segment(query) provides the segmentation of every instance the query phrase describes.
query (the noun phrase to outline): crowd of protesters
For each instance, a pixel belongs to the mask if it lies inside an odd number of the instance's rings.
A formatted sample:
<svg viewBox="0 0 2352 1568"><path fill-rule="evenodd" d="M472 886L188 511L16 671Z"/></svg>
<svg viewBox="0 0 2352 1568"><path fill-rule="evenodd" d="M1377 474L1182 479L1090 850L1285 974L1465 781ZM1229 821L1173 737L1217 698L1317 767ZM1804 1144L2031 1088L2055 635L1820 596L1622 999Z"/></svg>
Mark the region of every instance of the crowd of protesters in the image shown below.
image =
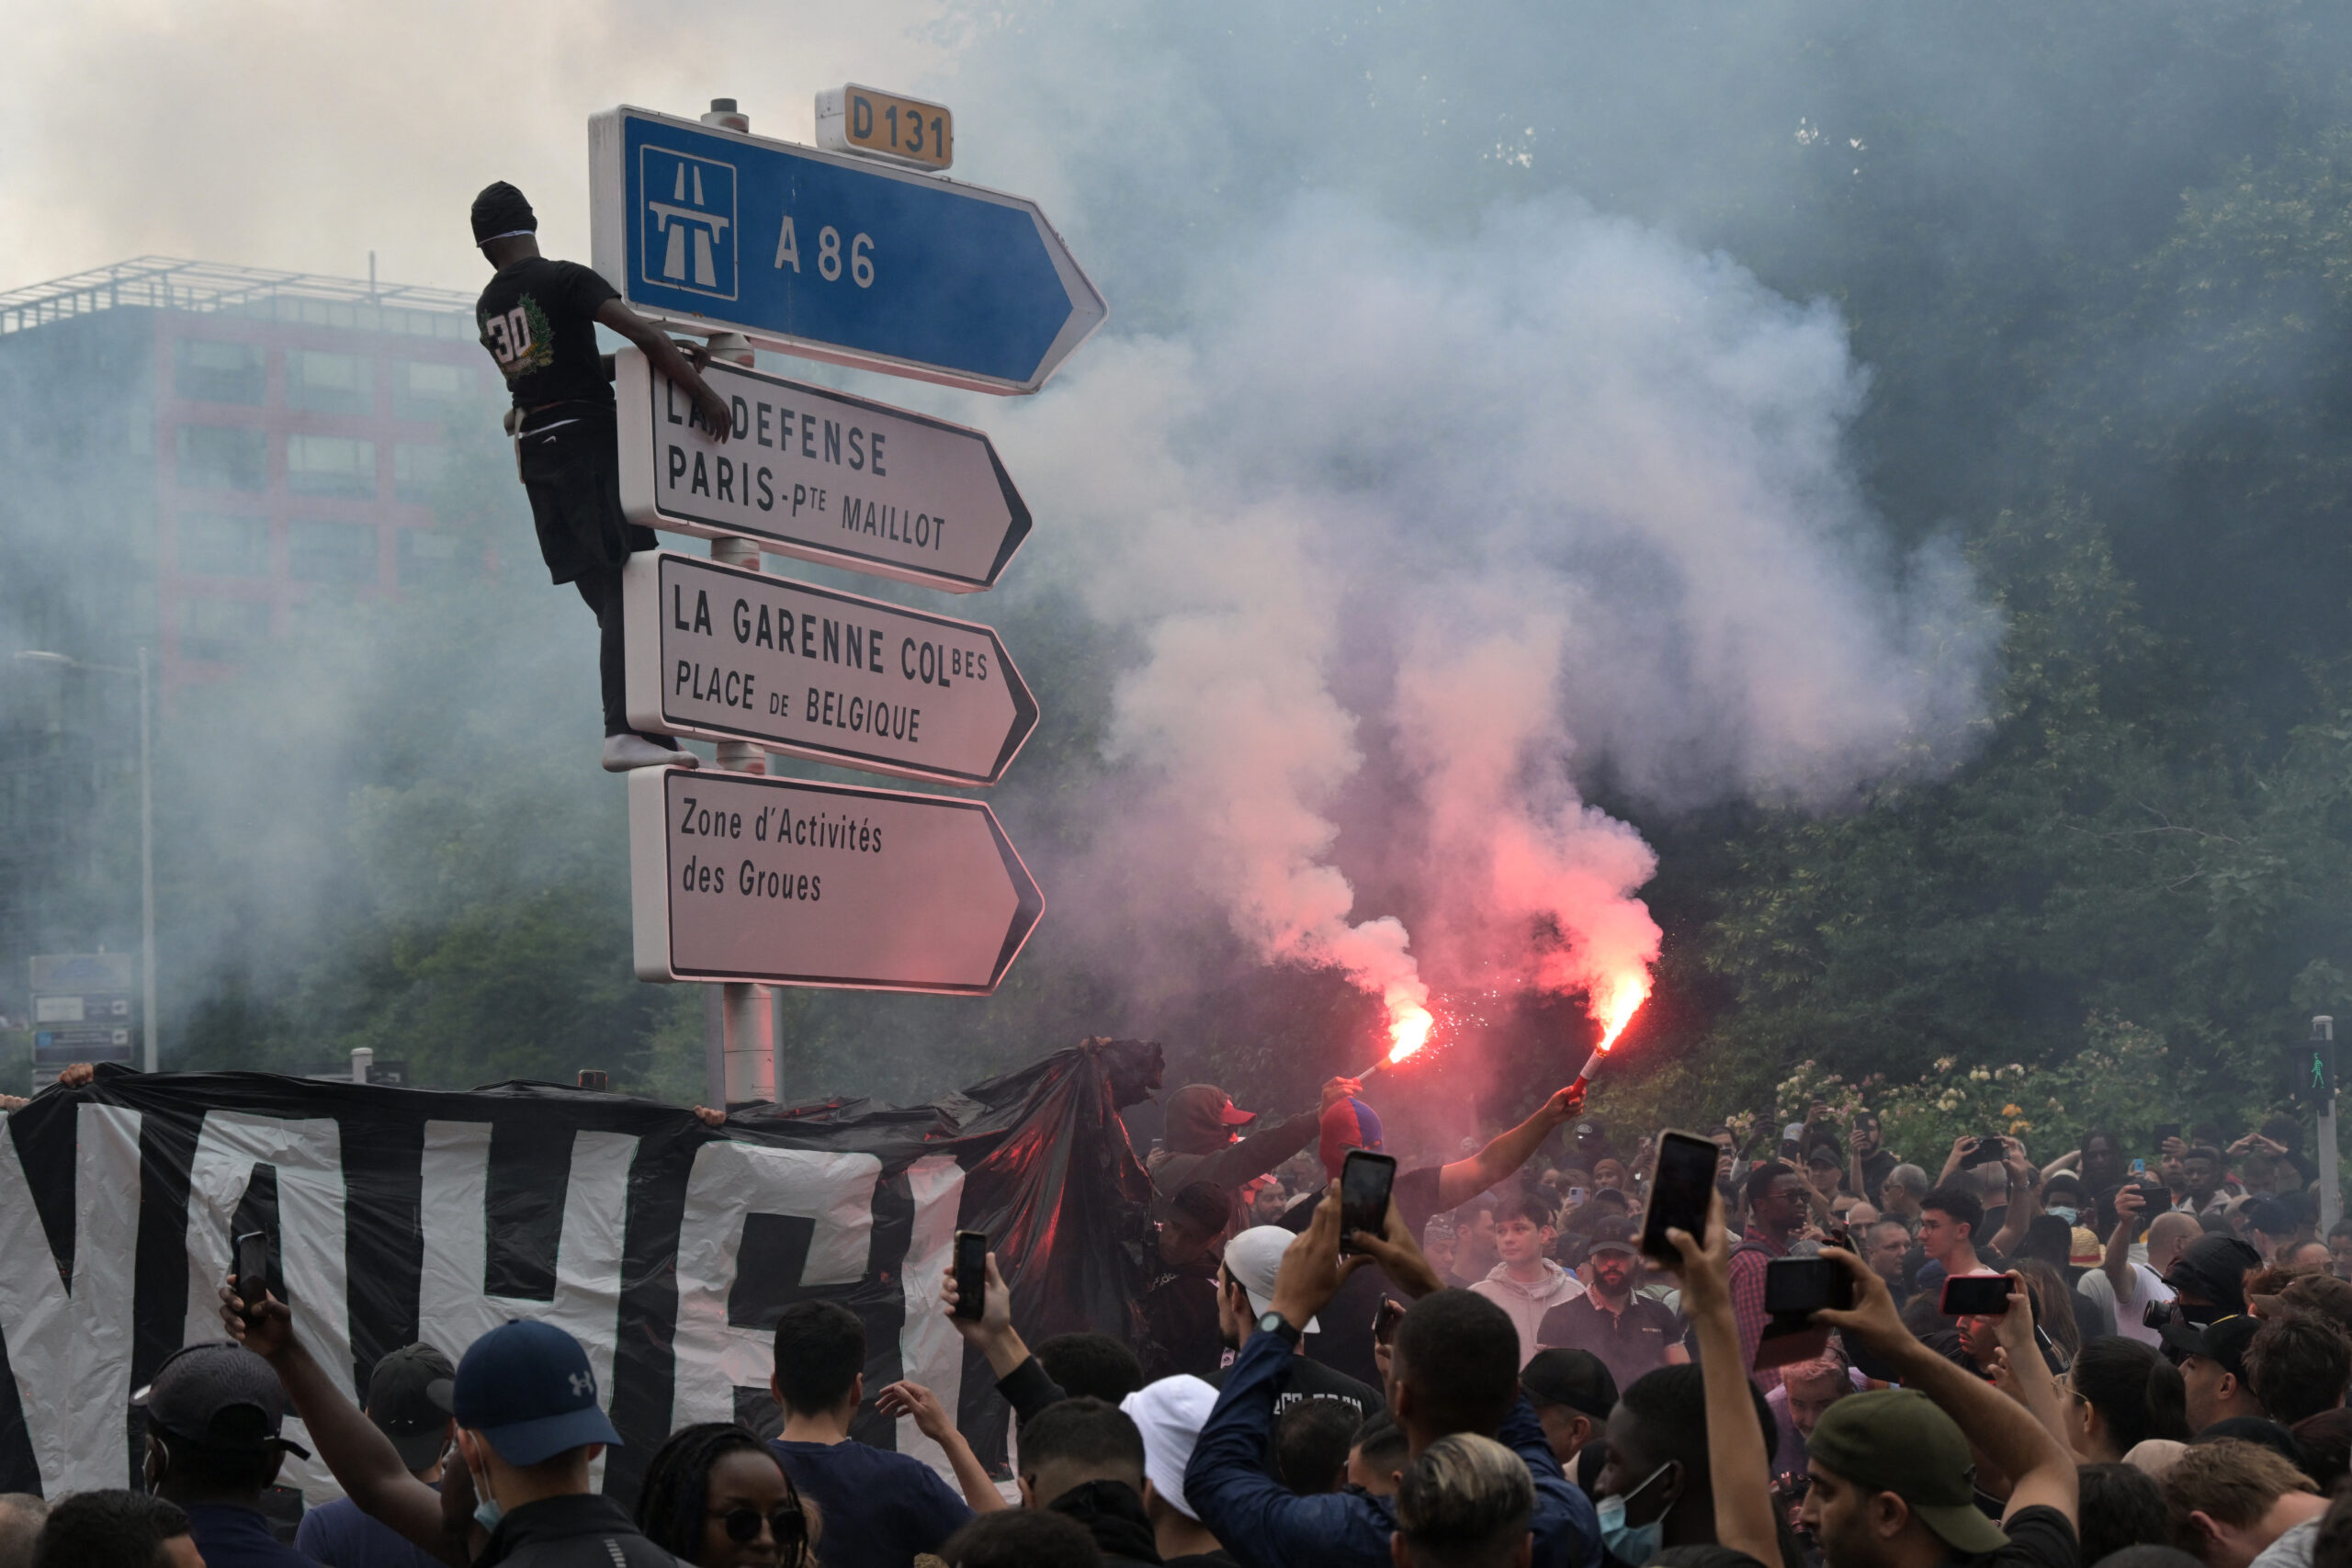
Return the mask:
<svg viewBox="0 0 2352 1568"><path fill-rule="evenodd" d="M1152 1156L1155 1261L1129 1331L1023 1338L994 1256L974 1315L951 1274L935 1306L993 1373L1012 1423L1010 1466L993 1474L939 1394L910 1381L867 1388L867 1325L834 1301L797 1301L775 1324L771 1427L710 1422L679 1429L642 1466L632 1508L601 1491L603 1454L616 1442L588 1351L553 1325L509 1321L450 1359L421 1344L379 1359L360 1405L308 1354L288 1305L220 1289L222 1339L178 1350L141 1392L144 1489L0 1498L0 1567L487 1564L736 1568L1056 1568L1134 1563L1428 1568L2352 1568L2352 1224L2320 1234L2313 1173L2287 1122L2231 1140L2161 1128L2137 1154L2106 1131L2039 1163L2013 1135L1959 1138L1933 1171L1886 1148L1875 1117L1812 1115L1758 1148L1717 1127L1717 1186L1706 1224L1644 1254L1653 1140L1621 1150L1570 1091L1453 1160L1399 1168L1383 1231L1341 1236L1338 1177L1350 1150L1381 1148L1383 1125L1356 1081L1332 1080L1317 1110L1263 1126L1210 1085L1176 1090ZM289 1521L273 1500L293 1415L345 1496ZM1775 1312L1776 1264L1804 1258L1847 1287L1849 1308ZM944 1456L938 1466L854 1438L862 1412L909 1419ZM1946 1289L1975 1279L1986 1299L1947 1314Z"/></svg>

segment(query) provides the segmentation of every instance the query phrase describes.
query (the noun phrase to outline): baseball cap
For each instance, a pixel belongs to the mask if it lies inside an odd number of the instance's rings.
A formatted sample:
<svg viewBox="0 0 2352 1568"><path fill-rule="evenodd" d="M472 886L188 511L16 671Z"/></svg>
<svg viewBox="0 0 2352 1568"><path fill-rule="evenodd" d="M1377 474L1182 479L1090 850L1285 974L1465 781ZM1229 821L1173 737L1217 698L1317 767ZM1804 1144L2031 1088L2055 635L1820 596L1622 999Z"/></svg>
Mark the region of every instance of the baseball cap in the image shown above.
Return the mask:
<svg viewBox="0 0 2352 1568"><path fill-rule="evenodd" d="M1240 1231L1227 1241L1223 1259L1226 1271L1242 1287L1254 1314L1261 1315L1271 1309L1271 1301L1283 1254L1299 1236L1280 1225L1261 1225ZM1319 1322L1311 1319L1304 1330L1308 1333L1319 1332Z"/></svg>
<svg viewBox="0 0 2352 1568"><path fill-rule="evenodd" d="M2168 1270L2164 1280L2177 1291L2184 1287L2217 1304L2237 1310L2242 1305L2244 1280L2247 1271L2261 1266L2261 1257L2250 1244L2232 1235L2204 1235L2189 1244Z"/></svg>
<svg viewBox="0 0 2352 1568"><path fill-rule="evenodd" d="M2244 1359L2246 1348L2263 1323L2249 1315L2235 1315L2220 1319L2201 1328L2177 1319L2163 1327L2160 1334L2165 1344L2184 1356L2197 1356L2215 1362L2241 1380L2245 1375Z"/></svg>
<svg viewBox="0 0 2352 1568"><path fill-rule="evenodd" d="M455 1370L447 1357L434 1347L419 1343L395 1349L379 1359L373 1370L367 1390L366 1413L391 1441L404 1466L413 1472L427 1470L441 1457L447 1423L453 1410Z"/></svg>
<svg viewBox="0 0 2352 1568"><path fill-rule="evenodd" d="M1595 1223L1591 1227L1589 1253L1613 1251L1634 1255L1639 1251L1634 1239L1634 1225L1629 1217L1607 1216Z"/></svg>
<svg viewBox="0 0 2352 1568"><path fill-rule="evenodd" d="M1180 1374L1157 1381L1125 1396L1119 1408L1134 1421L1141 1435L1146 1457L1145 1470L1156 1494L1183 1516L1197 1522L1198 1517L1184 1497L1182 1484L1195 1443L1216 1402L1219 1390L1195 1375Z"/></svg>
<svg viewBox="0 0 2352 1568"><path fill-rule="evenodd" d="M2245 1217L2253 1228L2271 1236L2284 1236L2292 1234L2298 1227L2299 1222L2293 1208L2274 1199L2261 1199L2248 1205Z"/></svg>
<svg viewBox="0 0 2352 1568"><path fill-rule="evenodd" d="M1566 1348L1548 1348L1539 1351L1521 1371L1521 1381L1526 1395L1533 1405L1564 1405L1605 1421L1618 1401L1619 1392L1612 1373L1600 1359L1587 1350Z"/></svg>
<svg viewBox="0 0 2352 1568"><path fill-rule="evenodd" d="M535 1465L564 1450L594 1443L619 1446L621 1438L597 1403L595 1375L583 1348L571 1335L543 1321L512 1320L475 1339L458 1365L453 1386L453 1412L461 1427L481 1433L503 1460L514 1466Z"/></svg>
<svg viewBox="0 0 2352 1568"><path fill-rule="evenodd" d="M145 1409L150 1426L175 1438L204 1448L230 1451L280 1450L309 1459L309 1450L278 1436L287 1409L283 1388L274 1370L261 1356L230 1340L187 1345L165 1359L148 1385L133 1393L132 1404Z"/></svg>
<svg viewBox="0 0 2352 1568"><path fill-rule="evenodd" d="M1856 1393L1837 1401L1823 1414L1806 1445L1809 1458L1868 1492L1894 1492L1936 1536L1959 1553L1994 1552L2007 1544L2007 1537L1974 1506L1973 1461L1966 1439L1951 1418L1917 1390L1891 1389Z"/></svg>

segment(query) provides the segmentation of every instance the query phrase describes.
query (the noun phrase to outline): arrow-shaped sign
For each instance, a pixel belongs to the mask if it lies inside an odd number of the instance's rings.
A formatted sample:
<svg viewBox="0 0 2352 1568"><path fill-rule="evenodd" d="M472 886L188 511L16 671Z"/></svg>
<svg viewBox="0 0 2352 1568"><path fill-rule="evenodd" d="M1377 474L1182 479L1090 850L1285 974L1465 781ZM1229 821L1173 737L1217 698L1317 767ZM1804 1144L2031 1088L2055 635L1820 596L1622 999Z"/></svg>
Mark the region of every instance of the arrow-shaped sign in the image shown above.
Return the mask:
<svg viewBox="0 0 2352 1568"><path fill-rule="evenodd" d="M969 994L992 993L1043 913L1042 895L984 802L742 774L647 767L628 775L636 974L640 979L721 981Z"/></svg>
<svg viewBox="0 0 2352 1568"><path fill-rule="evenodd" d="M640 729L718 739L742 739L815 761L956 784L996 783L1037 722L1039 709L993 629L672 551L633 555L624 575L629 722Z"/></svg>
<svg viewBox="0 0 2352 1568"><path fill-rule="evenodd" d="M1031 530L1031 516L984 433L720 361L712 361L702 374L734 410L731 439L718 443L693 403L632 347L616 355L620 490L629 519L649 527L710 537L751 536L770 552L960 593L991 588Z"/></svg>
<svg viewBox="0 0 2352 1568"><path fill-rule="evenodd" d="M703 332L731 330L785 352L998 393L1035 391L1107 316L1107 306L1032 201L943 178L627 107L594 115L590 120L593 265L639 312Z"/></svg>

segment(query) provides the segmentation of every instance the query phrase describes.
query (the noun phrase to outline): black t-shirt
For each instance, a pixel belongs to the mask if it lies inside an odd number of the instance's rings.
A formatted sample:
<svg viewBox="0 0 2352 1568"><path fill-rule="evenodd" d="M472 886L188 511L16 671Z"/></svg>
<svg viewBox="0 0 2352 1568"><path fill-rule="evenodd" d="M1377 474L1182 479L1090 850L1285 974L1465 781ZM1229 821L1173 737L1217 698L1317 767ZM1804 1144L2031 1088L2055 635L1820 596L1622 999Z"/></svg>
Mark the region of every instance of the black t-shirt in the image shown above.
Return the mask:
<svg viewBox="0 0 2352 1568"><path fill-rule="evenodd" d="M1597 1297L1590 1292L1548 1310L1539 1324L1536 1342L1543 1347L1587 1350L1606 1364L1621 1391L1644 1375L1665 1365L1668 1349L1682 1342L1684 1327L1680 1314L1659 1301L1637 1294L1631 1297L1621 1314L1612 1314L1599 1305Z"/></svg>
<svg viewBox="0 0 2352 1568"><path fill-rule="evenodd" d="M1385 1399L1376 1389L1304 1356L1293 1356L1287 1382L1277 1393L1274 1411L1277 1419L1292 1406L1307 1399L1329 1398L1352 1405L1366 1423L1385 1412ZM1231 1370L1228 1366L1207 1376L1205 1380L1221 1391ZM1309 1336L1308 1344L1317 1336Z"/></svg>
<svg viewBox="0 0 2352 1568"><path fill-rule="evenodd" d="M497 362L517 409L572 400L612 403L613 393L603 368L594 333L594 315L604 302L618 297L616 290L591 268L573 263L532 256L498 271L476 304L481 341Z"/></svg>
<svg viewBox="0 0 2352 1568"><path fill-rule="evenodd" d="M1893 1153L1883 1148L1860 1157L1860 1163L1864 1184L1863 1197L1874 1206L1883 1202L1883 1189L1885 1179L1901 1162ZM1841 1175L1839 1184L1842 1190L1851 1192L1851 1162L1849 1158L1848 1170Z"/></svg>
<svg viewBox="0 0 2352 1568"><path fill-rule="evenodd" d="M1374 1325L1384 1294L1407 1299L1376 1263L1355 1270L1317 1316L1322 1331L1306 1338L1306 1358L1339 1371L1357 1382L1377 1387L1380 1378L1374 1355ZM1429 1167L1398 1172L1391 1190L1392 1202L1417 1240L1438 1208L1440 1168ZM1297 1234L1305 1231L1322 1195L1314 1192L1294 1203L1275 1223Z"/></svg>
<svg viewBox="0 0 2352 1568"><path fill-rule="evenodd" d="M2038 1506L2022 1509L2001 1527L2009 1539L2007 1547L1978 1556L1955 1556L1945 1559L1947 1568L2083 1568L2079 1538L2075 1527L2054 1507Z"/></svg>

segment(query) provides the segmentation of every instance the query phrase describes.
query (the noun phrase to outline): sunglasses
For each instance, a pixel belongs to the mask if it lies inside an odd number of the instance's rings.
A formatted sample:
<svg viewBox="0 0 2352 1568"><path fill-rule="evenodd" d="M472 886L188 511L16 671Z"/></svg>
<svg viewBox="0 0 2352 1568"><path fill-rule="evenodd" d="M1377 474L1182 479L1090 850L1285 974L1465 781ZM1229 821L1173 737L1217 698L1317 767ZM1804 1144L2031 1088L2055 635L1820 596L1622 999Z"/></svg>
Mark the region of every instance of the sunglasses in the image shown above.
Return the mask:
<svg viewBox="0 0 2352 1568"><path fill-rule="evenodd" d="M759 1537L763 1524L767 1526L777 1547L787 1554L795 1552L806 1542L806 1525L804 1513L798 1506L786 1505L765 1516L752 1507L738 1507L718 1517L728 1539L738 1544L749 1544Z"/></svg>

